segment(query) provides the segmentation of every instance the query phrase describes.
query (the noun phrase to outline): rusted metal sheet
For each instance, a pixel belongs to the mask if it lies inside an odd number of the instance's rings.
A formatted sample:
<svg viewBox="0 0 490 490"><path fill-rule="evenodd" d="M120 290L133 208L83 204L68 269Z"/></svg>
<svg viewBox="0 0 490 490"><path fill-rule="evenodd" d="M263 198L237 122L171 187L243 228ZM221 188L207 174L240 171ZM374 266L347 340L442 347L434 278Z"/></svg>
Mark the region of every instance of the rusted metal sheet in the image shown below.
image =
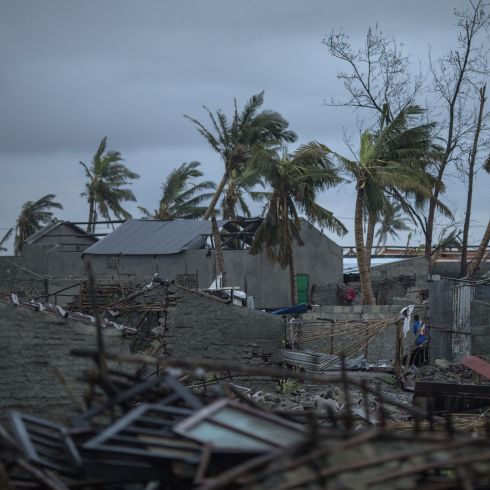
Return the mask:
<svg viewBox="0 0 490 490"><path fill-rule="evenodd" d="M462 364L478 374L485 377L485 378L490 379L490 364L486 362L480 358L475 356L465 356L461 361Z"/></svg>

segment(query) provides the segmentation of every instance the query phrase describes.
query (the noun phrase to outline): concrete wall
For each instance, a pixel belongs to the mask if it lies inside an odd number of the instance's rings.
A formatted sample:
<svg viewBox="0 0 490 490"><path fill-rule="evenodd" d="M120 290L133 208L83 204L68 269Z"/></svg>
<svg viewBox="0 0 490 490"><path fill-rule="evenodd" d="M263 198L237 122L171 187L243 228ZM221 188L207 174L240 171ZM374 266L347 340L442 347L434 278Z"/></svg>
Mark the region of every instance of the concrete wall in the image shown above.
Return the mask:
<svg viewBox="0 0 490 490"><path fill-rule="evenodd" d="M444 277L459 278L462 276L460 271L461 267L459 260L444 260L440 259L435 262L432 270L433 274L438 274ZM482 262L476 274L476 277L480 276L490 271L490 259L485 260L487 261Z"/></svg>
<svg viewBox="0 0 490 490"><path fill-rule="evenodd" d="M168 356L226 360L250 364L264 364L280 362L280 354L283 347L284 325L281 319L266 313L229 304L199 292L170 285L170 289L176 305L169 308L166 330L163 334L165 343L165 352Z"/></svg>
<svg viewBox="0 0 490 490"><path fill-rule="evenodd" d="M173 280L180 273L198 274L198 287L202 289L209 288L216 275L215 250L193 250L185 253L172 255L120 256L118 270L111 263L111 256L103 255L85 255L83 260L91 260L97 279L107 278L116 281L147 282L157 271L162 278ZM224 250L224 255L227 284L245 289L255 298L256 308L276 308L290 304L289 271L269 262L264 254L253 256L246 250ZM336 284L342 281L343 268L341 248L310 224L303 222L302 237L306 246L294 246L294 254L297 274L308 274L310 291L314 285Z"/></svg>
<svg viewBox="0 0 490 490"><path fill-rule="evenodd" d="M53 295L52 293L67 287L77 284L81 276L66 279L54 278L50 276L37 274L31 270L25 268L23 263L20 257L0 257L0 292L7 293L14 293L21 297L29 299L40 297L44 301L60 305L65 306L72 301L74 295L80 293L78 285L57 295Z"/></svg>
<svg viewBox="0 0 490 490"><path fill-rule="evenodd" d="M65 249L63 245L43 244L37 244L33 245L25 245L22 256L25 267L41 275L53 278L70 279L78 280L84 276L84 265L81 258L81 252L77 251L70 251Z"/></svg>
<svg viewBox="0 0 490 490"><path fill-rule="evenodd" d="M2 354L0 358L0 421L4 421L7 410L13 409L64 423L67 416L72 415L73 406L53 369L58 368L74 393L80 398L86 386L78 380L83 370L92 367L92 361L71 357L68 352L73 348L96 348L95 327L67 320L55 315L33 311L0 302L0 333L2 340ZM121 336L119 331L107 328L104 333L107 350L124 353L129 352L129 341Z"/></svg>
<svg viewBox="0 0 490 490"><path fill-rule="evenodd" d="M373 290L378 305L387 305L400 302L396 298L403 298L411 288L427 289L428 283L429 264L425 257L415 257L372 267L370 276ZM360 300L361 298L359 276L346 275L345 280L348 285L356 290Z"/></svg>
<svg viewBox="0 0 490 490"><path fill-rule="evenodd" d="M30 297L37 296L46 292L49 286L48 282L42 276L24 268L21 261L18 257L9 257L0 257L0 292L9 293L15 293L21 296L25 296Z"/></svg>
<svg viewBox="0 0 490 490"><path fill-rule="evenodd" d="M373 266L371 270L371 279L374 281L396 278L400 276L413 276L415 279L415 286L420 287L427 287L428 273L429 273L428 260L424 257L415 257L381 265Z"/></svg>

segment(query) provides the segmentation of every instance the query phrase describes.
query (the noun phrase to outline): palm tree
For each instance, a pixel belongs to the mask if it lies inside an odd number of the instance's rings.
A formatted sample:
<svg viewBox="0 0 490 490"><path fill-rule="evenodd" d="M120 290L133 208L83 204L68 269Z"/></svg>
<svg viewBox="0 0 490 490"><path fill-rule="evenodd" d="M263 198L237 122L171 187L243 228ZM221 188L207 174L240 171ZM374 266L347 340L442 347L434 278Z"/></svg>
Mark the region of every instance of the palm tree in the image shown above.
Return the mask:
<svg viewBox="0 0 490 490"><path fill-rule="evenodd" d="M328 148L314 141L300 147L292 154L288 154L286 149L275 149L263 150L256 160L261 167L265 178L272 189L264 208L263 219L255 234L250 253L255 256L265 250L267 257L271 262L280 264L281 268L289 267L291 296L292 305L297 302L296 277L293 249L293 243L297 242L301 247L304 243L301 238L300 229L301 225L299 212L304 213L309 220L343 235L347 231L343 224L335 218L331 212L325 209L316 202L317 195L322 190L336 185L342 181L332 163L328 158Z"/></svg>
<svg viewBox="0 0 490 490"><path fill-rule="evenodd" d="M171 171L162 185L162 197L159 203L158 209L151 213L143 207L139 207L147 219L167 220L177 218L198 218L202 217L208 207L200 205L212 197L214 193L202 193L202 191L213 189L217 186L211 181L206 181L196 184L192 184L192 179L202 177L203 173L199 170L200 162L193 161L189 163L183 163L177 168Z"/></svg>
<svg viewBox="0 0 490 490"><path fill-rule="evenodd" d="M366 131L362 134L358 159L354 161L336 154L344 168L356 183L356 193L354 229L355 233L356 253L360 275L361 291L364 304L374 304L375 300L369 275L371 248L364 245L363 224L365 216L372 220L379 221L380 214L387 204L387 194L400 196L408 194L416 195L418 199L428 199L434 182L426 170L428 153L433 150L431 135L434 124L411 126L412 120L423 112L418 106L407 106L394 119L377 132Z"/></svg>
<svg viewBox="0 0 490 490"><path fill-rule="evenodd" d="M407 224L408 219L402 215L402 207L399 203L387 202L384 208L382 209L380 219L380 226L376 232L376 236L378 239L376 247L378 248L382 245L386 244L388 237L395 238L400 238L398 232L401 231L409 231L410 227Z"/></svg>
<svg viewBox="0 0 490 490"><path fill-rule="evenodd" d="M259 147L270 147L287 142L292 142L296 140L296 134L287 129L289 124L279 113L268 110L259 111L264 101L264 91L251 97L240 113L235 100L233 117L229 120L221 109L217 110L214 115L208 108L204 107L212 123L212 129L208 129L199 121L187 115L184 116L194 123L198 131L221 157L224 163L224 173L217 187L214 195L203 218L208 220L214 210L232 172L242 172L253 154Z"/></svg>
<svg viewBox="0 0 490 490"><path fill-rule="evenodd" d="M29 237L41 229L45 225L53 220L53 212L49 210L54 208L59 209L63 209L62 205L54 200L56 196L53 194L48 194L35 201L29 201L23 204L21 211L17 219L15 227L10 228L1 240L0 245L3 245L11 236L15 232L14 251L16 255L21 254L24 242ZM2 250L6 250L3 246Z"/></svg>
<svg viewBox="0 0 490 490"><path fill-rule="evenodd" d="M8 250L7 248L3 246L10 238L14 230L14 227L11 227L0 241L0 252L3 252Z"/></svg>
<svg viewBox="0 0 490 490"><path fill-rule="evenodd" d="M251 217L251 212L244 195L248 194L255 203L267 197L268 193L263 191L254 191L253 189L259 184L263 189L265 186L264 180L258 169L251 166L246 166L240 173L235 169L231 171L224 192L224 196L221 205L222 214L224 219L234 220L239 215L247 217Z"/></svg>
<svg viewBox="0 0 490 490"><path fill-rule="evenodd" d="M107 137L104 137L101 141L97 150L92 160L90 167L83 162L79 162L83 167L88 180L85 185L85 190L80 196L86 197L89 204L89 215L88 219L87 232L94 233L96 221L99 215L111 222L111 211L117 219L128 219L132 216L122 207L122 203L126 201L137 201L132 191L122 187L128 184L130 180L139 178L139 175L129 170L125 165L121 163L123 160L120 152L114 151L106 151L107 141Z"/></svg>

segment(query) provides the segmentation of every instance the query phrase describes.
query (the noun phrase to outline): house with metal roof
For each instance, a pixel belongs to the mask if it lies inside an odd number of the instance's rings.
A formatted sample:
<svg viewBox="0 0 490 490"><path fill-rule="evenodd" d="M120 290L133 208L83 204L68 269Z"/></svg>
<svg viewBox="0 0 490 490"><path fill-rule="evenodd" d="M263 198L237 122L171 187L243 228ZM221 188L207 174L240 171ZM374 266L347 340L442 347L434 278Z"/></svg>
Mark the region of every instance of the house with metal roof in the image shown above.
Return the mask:
<svg viewBox="0 0 490 490"><path fill-rule="evenodd" d="M156 273L163 279L174 280L187 287L205 289L209 288L217 276L217 251L215 245L217 235L213 235L211 221L180 219L165 221L135 219L128 220L111 233L85 250L82 255L84 261L90 261L97 280L118 283L147 283ZM256 230L260 224L261 218L218 221L219 235L223 255L227 286L237 287L253 296L256 307L271 309L288 305L290 301L289 271L269 262L265 253L255 256L250 255L249 250ZM310 302L314 288L342 282L342 249L323 233L303 219L301 232L304 246L294 245L294 251L299 302Z"/></svg>

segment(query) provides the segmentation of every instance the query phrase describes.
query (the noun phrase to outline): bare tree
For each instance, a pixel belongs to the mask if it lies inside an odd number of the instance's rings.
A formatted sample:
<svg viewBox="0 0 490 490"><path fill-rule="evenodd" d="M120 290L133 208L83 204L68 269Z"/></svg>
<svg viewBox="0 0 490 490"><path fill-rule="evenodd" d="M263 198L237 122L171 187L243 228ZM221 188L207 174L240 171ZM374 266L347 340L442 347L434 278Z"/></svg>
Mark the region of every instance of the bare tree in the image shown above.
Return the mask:
<svg viewBox="0 0 490 490"><path fill-rule="evenodd" d="M327 47L329 54L343 62L348 66L347 70L337 72L337 78L343 82L348 97L342 100L331 99L326 105L367 109L378 114L380 126L384 125L392 120L394 115L398 113L405 107L414 103L416 95L422 85L422 77L419 75L415 77L411 74L409 58L403 54L402 47L394 38L387 38L376 24L374 28L370 27L367 32L365 44L356 50L352 45L348 35L343 32L333 32L323 40L323 44Z"/></svg>
<svg viewBox="0 0 490 490"><path fill-rule="evenodd" d="M487 31L490 24L490 17L487 11L488 4L483 0L469 0L469 7L464 11L455 11L458 21L459 30L457 47L437 61L430 60L430 71L432 75L432 85L433 93L437 99L434 110L440 123L439 128L438 140L443 150L440 158L433 161L434 171L436 179L425 220L425 252L427 257L431 257L435 215L438 207L439 197L443 188L443 181L448 165L462 156L461 150L464 146L465 139L471 138L473 123L471 116L475 111L472 102L472 88L483 84L482 80L488 75L487 60L488 50L483 44L479 44L481 36Z"/></svg>
<svg viewBox="0 0 490 490"><path fill-rule="evenodd" d="M467 253L469 232L472 206L473 187L475 172L475 164L477 160L477 156L482 128L484 115L484 110L486 99L486 84L479 89L479 106L472 147L469 153L468 160L467 179L468 185L466 209L462 241L461 266L461 276L466 275L467 263Z"/></svg>
<svg viewBox="0 0 490 490"><path fill-rule="evenodd" d="M490 241L490 219L485 231L480 244L472 260L468 266L467 271L467 277L469 278L473 277L479 267L481 263L484 259L484 255ZM483 166L484 170L490 174L490 156L489 156Z"/></svg>

